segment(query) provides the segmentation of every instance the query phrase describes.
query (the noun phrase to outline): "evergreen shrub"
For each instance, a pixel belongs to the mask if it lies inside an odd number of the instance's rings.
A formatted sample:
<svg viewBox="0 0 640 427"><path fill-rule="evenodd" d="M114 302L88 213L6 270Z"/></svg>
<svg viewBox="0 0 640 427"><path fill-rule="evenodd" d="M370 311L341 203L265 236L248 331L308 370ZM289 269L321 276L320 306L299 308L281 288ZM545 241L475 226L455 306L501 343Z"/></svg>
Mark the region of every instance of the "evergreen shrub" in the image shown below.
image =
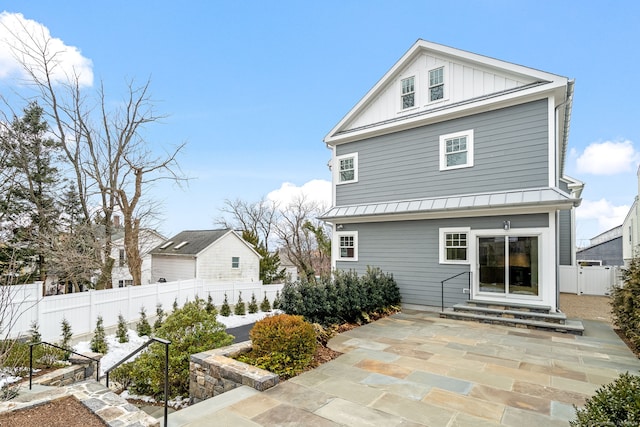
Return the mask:
<svg viewBox="0 0 640 427"><path fill-rule="evenodd" d="M255 295L255 293L252 293L252 296L250 301L248 305L248 312L251 314L257 313L259 310L259 309Z"/></svg>
<svg viewBox="0 0 640 427"><path fill-rule="evenodd" d="M136 331L139 336L145 336L149 337L152 333L151 325L149 324L144 306L142 306L140 310L140 319L137 324Z"/></svg>
<svg viewBox="0 0 640 427"><path fill-rule="evenodd" d="M310 365L316 350L316 336L313 325L305 321L302 316L296 316L284 314L267 317L255 323L250 332L250 336L252 343L252 351L238 358L241 360L279 375L283 380L297 375Z"/></svg>
<svg viewBox="0 0 640 427"><path fill-rule="evenodd" d="M264 298L260 305L260 311L267 313L267 312L271 312L271 305L267 297L266 292L264 294Z"/></svg>
<svg viewBox="0 0 640 427"><path fill-rule="evenodd" d="M611 294L611 301L613 318L613 322L624 334L636 348L640 348L640 258L637 257L632 259L628 268L622 270L623 286L613 286Z"/></svg>
<svg viewBox="0 0 640 427"><path fill-rule="evenodd" d="M95 329L94 334L90 342L90 347L93 352L101 353L106 354L108 350L108 346L106 340L106 336L103 324L103 320L102 316L98 316Z"/></svg>
<svg viewBox="0 0 640 427"><path fill-rule="evenodd" d="M239 316L247 314L246 313L246 305L244 301L242 299L241 292L239 292L238 299L238 300L234 307L234 314Z"/></svg>
<svg viewBox="0 0 640 427"><path fill-rule="evenodd" d="M304 316L307 321L325 326L346 322L351 323L367 323L372 314L386 312L391 309L396 309L400 303L400 294L399 289L392 275L383 273L379 268L367 268L367 272L359 278L355 271L344 272L336 271L333 276L310 280L303 277L298 282L284 284L280 306L285 313Z"/></svg>
<svg viewBox="0 0 640 427"><path fill-rule="evenodd" d="M231 311L230 306L228 302L228 298L226 292L225 292L224 296L224 300L220 310L220 314L225 317L229 317L231 315Z"/></svg>
<svg viewBox="0 0 640 427"><path fill-rule="evenodd" d="M582 427L605 426L627 427L640 426L640 376L624 373L619 376L616 380L597 389L595 395L587 400L584 408L580 409L576 407L576 419L569 422L572 427Z"/></svg>

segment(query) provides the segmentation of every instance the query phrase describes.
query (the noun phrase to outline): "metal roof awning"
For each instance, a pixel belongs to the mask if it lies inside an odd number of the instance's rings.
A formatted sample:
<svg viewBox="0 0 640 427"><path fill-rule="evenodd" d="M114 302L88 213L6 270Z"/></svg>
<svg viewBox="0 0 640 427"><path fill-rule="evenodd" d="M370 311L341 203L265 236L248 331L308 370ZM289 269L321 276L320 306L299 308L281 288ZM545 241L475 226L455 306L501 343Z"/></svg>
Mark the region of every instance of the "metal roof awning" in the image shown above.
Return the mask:
<svg viewBox="0 0 640 427"><path fill-rule="evenodd" d="M335 220L346 219L363 219L375 220L389 217L400 219L410 219L429 218L453 216L471 216L482 213L488 215L493 211L504 210L513 210L525 208L532 213L536 207L543 209L568 209L579 206L581 199L576 199L554 187L545 188L512 190L507 191L409 200L359 204L333 207L319 218L331 222Z"/></svg>

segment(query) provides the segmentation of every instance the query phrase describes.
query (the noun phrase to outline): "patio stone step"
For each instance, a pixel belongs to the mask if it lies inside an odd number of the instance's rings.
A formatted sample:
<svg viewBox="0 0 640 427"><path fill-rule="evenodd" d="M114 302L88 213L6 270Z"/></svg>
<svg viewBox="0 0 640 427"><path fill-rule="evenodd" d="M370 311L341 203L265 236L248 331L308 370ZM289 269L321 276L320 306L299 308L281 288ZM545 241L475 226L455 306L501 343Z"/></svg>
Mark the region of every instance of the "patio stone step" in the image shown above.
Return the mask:
<svg viewBox="0 0 640 427"><path fill-rule="evenodd" d="M565 324L567 319L564 313L556 313L533 311L526 311L518 309L511 309L514 307L508 306L505 308L494 308L481 305L463 304L457 304L453 306L454 311L472 313L483 315L510 318L524 319L541 321L560 324Z"/></svg>
<svg viewBox="0 0 640 427"><path fill-rule="evenodd" d="M483 301L481 300L468 300L465 305L471 305L477 307L482 307L503 310L510 310L534 313L551 313L551 307L547 306L536 306L518 303L510 302Z"/></svg>
<svg viewBox="0 0 640 427"><path fill-rule="evenodd" d="M460 311L456 311L452 308L447 308L439 314L441 318L469 321L474 321L482 323L498 324L520 328L536 329L580 335L584 334L584 327L581 321L573 320L565 320L564 324L550 322L540 320L526 319L507 317L501 317L489 314L472 313Z"/></svg>

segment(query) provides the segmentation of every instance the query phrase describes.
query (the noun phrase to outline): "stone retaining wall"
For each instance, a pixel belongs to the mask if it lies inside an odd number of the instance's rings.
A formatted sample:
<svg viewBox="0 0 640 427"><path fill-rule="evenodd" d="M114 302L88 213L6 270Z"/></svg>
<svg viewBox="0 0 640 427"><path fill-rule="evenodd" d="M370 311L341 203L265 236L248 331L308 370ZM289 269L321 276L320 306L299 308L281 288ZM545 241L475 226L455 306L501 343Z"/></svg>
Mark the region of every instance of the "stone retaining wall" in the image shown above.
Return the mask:
<svg viewBox="0 0 640 427"><path fill-rule="evenodd" d="M243 385L251 387L259 391L264 391L276 385L279 381L279 376L263 369L237 361L231 357L250 351L252 347L251 340L225 347L191 355L190 362L190 395L191 403L197 403Z"/></svg>

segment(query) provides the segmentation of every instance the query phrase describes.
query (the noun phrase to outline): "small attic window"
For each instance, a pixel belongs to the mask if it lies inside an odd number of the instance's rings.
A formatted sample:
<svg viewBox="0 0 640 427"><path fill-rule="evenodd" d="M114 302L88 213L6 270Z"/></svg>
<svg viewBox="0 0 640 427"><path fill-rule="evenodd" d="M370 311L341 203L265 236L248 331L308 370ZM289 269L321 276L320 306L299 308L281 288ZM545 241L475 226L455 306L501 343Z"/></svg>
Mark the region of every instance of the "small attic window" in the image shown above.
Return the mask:
<svg viewBox="0 0 640 427"><path fill-rule="evenodd" d="M444 98L444 68L440 67L429 71L429 100L430 102L442 99Z"/></svg>
<svg viewBox="0 0 640 427"><path fill-rule="evenodd" d="M401 94L401 101L402 109L406 109L409 108L414 107L415 103L415 89L414 80L415 82L414 76L401 80L401 87L402 85Z"/></svg>
<svg viewBox="0 0 640 427"><path fill-rule="evenodd" d="M173 241L167 241L166 243L159 247L161 248L158 249L165 249L172 245L173 243Z"/></svg>
<svg viewBox="0 0 640 427"><path fill-rule="evenodd" d="M189 243L188 241L184 241L180 243L174 247L174 250L178 250L180 249Z"/></svg>

